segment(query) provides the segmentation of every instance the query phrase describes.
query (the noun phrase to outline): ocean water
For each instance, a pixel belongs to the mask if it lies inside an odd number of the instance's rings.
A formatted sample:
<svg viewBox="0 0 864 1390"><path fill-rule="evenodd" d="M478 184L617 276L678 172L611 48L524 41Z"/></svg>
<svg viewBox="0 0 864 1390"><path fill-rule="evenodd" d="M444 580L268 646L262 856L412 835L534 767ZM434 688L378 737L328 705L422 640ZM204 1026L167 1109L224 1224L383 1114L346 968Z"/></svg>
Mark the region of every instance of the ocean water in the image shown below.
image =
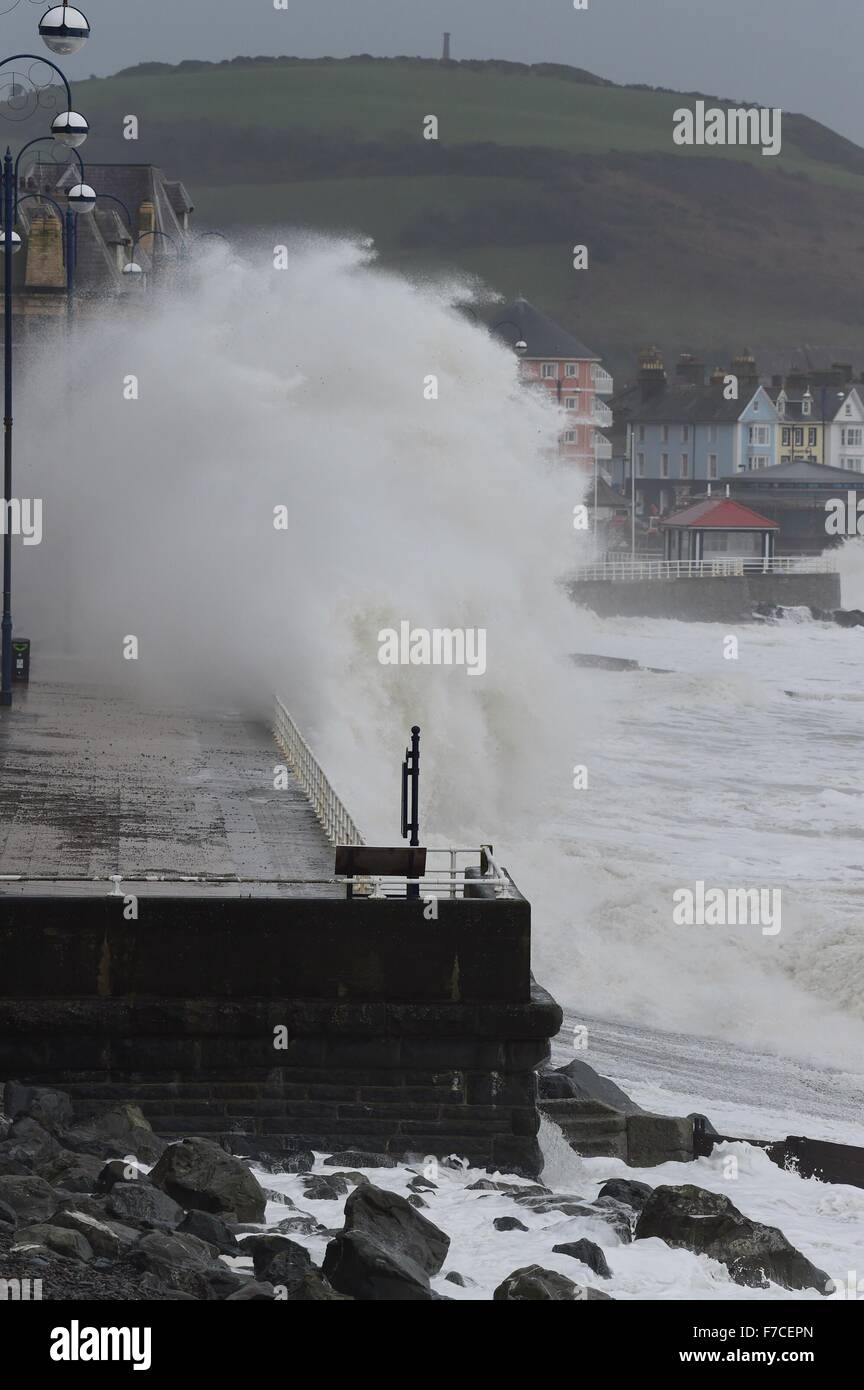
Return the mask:
<svg viewBox="0 0 864 1390"><path fill-rule="evenodd" d="M241 258L212 242L186 274L115 317L77 325L73 347L47 350L18 383L16 493L44 499L44 543L15 549L16 627L39 644L85 655L92 670L150 699L182 697L267 717L273 690L289 704L367 840L396 841L399 829L399 767L411 724L422 726L422 828L428 844L470 846L490 841L533 906L535 973L575 1016L622 1021L652 1033L701 1037L862 1077L864 1070L864 941L862 937L864 634L804 618L740 627L595 617L569 600L561 580L590 554L590 538L572 528L582 484L554 457L558 413L520 385L514 358L453 307L477 287L438 283L415 285L378 269L369 246L293 241L289 270L273 269L273 246L264 240ZM380 665L378 634L407 620L414 626L484 628L488 671L476 679L455 668ZM672 893L697 884L781 890L782 928L675 926ZM593 671L574 666L572 652L619 654L671 673ZM857 541L843 554L846 605L864 602L864 561ZM123 641L138 636L139 661L123 662ZM587 769L588 787L574 791L574 766ZM738 637L737 660L723 656L728 635ZM426 399L429 376L437 378L438 399Z"/></svg>

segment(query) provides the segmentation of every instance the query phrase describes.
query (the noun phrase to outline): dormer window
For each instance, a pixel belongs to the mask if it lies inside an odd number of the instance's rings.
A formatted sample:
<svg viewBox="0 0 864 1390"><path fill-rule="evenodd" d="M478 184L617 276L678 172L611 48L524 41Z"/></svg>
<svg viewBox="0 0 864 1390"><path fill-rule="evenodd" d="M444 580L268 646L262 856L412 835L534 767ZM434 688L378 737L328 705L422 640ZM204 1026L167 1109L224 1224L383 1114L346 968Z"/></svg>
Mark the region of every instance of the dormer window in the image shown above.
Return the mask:
<svg viewBox="0 0 864 1390"><path fill-rule="evenodd" d="M781 419L785 417L787 401L787 397L785 391L781 391L778 395L776 405L778 414Z"/></svg>
<svg viewBox="0 0 864 1390"><path fill-rule="evenodd" d="M808 417L811 415L812 405L812 398L808 390L802 400L802 415Z"/></svg>

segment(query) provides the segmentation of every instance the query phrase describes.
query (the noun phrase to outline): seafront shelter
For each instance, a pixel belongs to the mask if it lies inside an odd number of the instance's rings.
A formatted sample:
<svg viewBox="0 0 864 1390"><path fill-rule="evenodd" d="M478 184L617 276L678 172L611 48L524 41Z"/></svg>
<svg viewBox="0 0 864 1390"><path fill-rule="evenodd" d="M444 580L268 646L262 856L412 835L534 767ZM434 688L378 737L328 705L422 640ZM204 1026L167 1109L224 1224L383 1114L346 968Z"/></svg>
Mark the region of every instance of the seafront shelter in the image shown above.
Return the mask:
<svg viewBox="0 0 864 1390"><path fill-rule="evenodd" d="M664 556L665 560L698 563L704 561L734 559L767 564L773 560L779 525L740 503L730 499L708 497L661 521L660 528L664 534Z"/></svg>

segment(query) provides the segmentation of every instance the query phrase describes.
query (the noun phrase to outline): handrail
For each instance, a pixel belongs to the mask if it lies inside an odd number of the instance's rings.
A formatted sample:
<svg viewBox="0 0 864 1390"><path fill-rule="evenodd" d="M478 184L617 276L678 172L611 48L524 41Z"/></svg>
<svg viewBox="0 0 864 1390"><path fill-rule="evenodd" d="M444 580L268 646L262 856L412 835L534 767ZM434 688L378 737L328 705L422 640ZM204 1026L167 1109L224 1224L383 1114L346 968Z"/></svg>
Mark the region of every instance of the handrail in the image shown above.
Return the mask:
<svg viewBox="0 0 864 1390"><path fill-rule="evenodd" d="M717 556L698 561L635 559L608 560L578 568L572 576L575 581L592 580L622 581L717 577L764 573L780 573L811 574L836 572L836 563L830 556L783 556L766 559L758 557L723 557Z"/></svg>
<svg viewBox="0 0 864 1390"><path fill-rule="evenodd" d="M308 799L319 822L331 845L365 845L365 840L341 800L333 789L324 771L283 703L275 696L274 737L289 767Z"/></svg>

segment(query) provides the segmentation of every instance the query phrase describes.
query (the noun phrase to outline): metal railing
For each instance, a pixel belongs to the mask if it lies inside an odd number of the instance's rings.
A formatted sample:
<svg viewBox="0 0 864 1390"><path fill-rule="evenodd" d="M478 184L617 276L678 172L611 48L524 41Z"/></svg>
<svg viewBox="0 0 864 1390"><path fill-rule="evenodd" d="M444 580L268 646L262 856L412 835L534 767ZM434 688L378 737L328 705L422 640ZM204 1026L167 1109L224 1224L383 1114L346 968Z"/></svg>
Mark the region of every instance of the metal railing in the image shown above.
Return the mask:
<svg viewBox="0 0 864 1390"><path fill-rule="evenodd" d="M303 737L293 719L279 698L275 698L274 736L288 766L307 797L325 834L332 845L364 845L365 841L349 813L331 785L324 771Z"/></svg>
<svg viewBox="0 0 864 1390"><path fill-rule="evenodd" d="M832 573L836 571L836 563L831 557L821 556L782 556L769 559L736 557L713 557L697 561L622 558L580 567L573 576L576 581L587 580L625 581L732 576L761 573L796 574Z"/></svg>
<svg viewBox="0 0 864 1390"><path fill-rule="evenodd" d="M611 427L614 422L613 414L610 408L602 401L595 399L592 409L592 417L595 422L602 427Z"/></svg>
<svg viewBox="0 0 864 1390"><path fill-rule="evenodd" d="M466 896L466 889L490 888L495 898L513 897L513 885L509 877L494 858L490 845L472 849L447 848L427 850L427 872L419 879L410 879L400 875L369 875L340 878L338 882L352 886L355 897L364 896L375 898L406 898L406 889L409 884L419 886L419 898L461 898ZM486 865L485 871L479 874L468 872L472 865L460 865L460 857L477 860ZM433 857L439 862L429 864Z"/></svg>

